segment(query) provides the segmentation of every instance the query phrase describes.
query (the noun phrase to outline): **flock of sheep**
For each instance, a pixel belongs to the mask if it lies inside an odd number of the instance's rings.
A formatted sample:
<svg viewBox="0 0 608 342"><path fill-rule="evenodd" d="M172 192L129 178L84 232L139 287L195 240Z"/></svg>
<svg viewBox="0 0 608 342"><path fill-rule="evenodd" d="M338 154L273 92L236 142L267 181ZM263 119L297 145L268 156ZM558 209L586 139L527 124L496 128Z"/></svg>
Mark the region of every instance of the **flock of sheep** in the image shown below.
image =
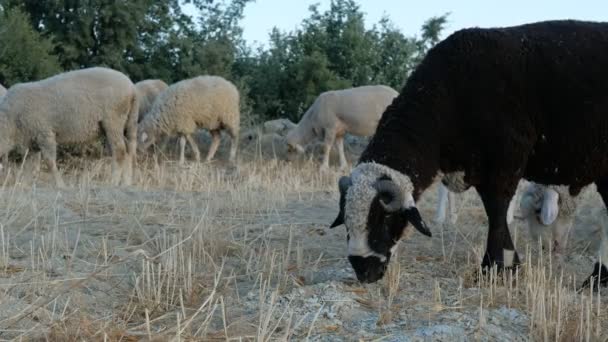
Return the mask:
<svg viewBox="0 0 608 342"><path fill-rule="evenodd" d="M5 162L8 154L13 148L38 150L53 176L58 187L65 186L56 165L57 145L72 143L85 143L105 135L112 157L112 183L130 185L132 181L132 169L137 150L141 151L164 136L179 135L181 148L180 162L184 162L185 141L190 142L198 161L200 155L191 135L199 128L208 128L214 138L206 160L212 159L219 144L220 130L226 130L233 140L229 160L235 160L240 120L238 91L234 85L221 77L211 76L201 76L181 81L169 86L159 80L147 80L135 84L124 74L115 70L97 67L63 73L40 81L16 84L7 90L0 103L0 154Z"/></svg>
<svg viewBox="0 0 608 342"><path fill-rule="evenodd" d="M474 186L482 198L490 223L488 245L483 264L510 267L519 262L507 229L517 206L535 238L548 226L553 233L551 244L555 253L564 249L576 207L576 197L585 186L601 178L597 172L574 170L569 159L575 154L552 138L589 135L598 142L608 133L592 130L608 125L593 107L574 110L571 106L582 98L600 103L596 90L566 82L573 80L596 79L563 51L578 51L584 57L608 50L608 39L599 38L584 46L575 36L593 37L608 32L608 27L582 22L556 21L501 29L471 29L457 32L433 48L410 78L401 93L387 86L375 85L321 93L296 126L289 130L283 141L290 153L302 153L311 141L321 141L323 145L322 169L328 168L331 147L336 145L341 170L348 166L343 147L345 133L373 137L351 174L340 179L340 213L331 227L345 224L348 230L349 259L359 279L370 283L382 277L394 248L408 223L426 235L432 235L415 206L418 196L435 181L440 180L437 222L456 221L456 194ZM160 80L147 80L134 84L125 74L106 68L89 68L60 74L44 80L14 85L4 94L0 103L0 155L5 156L14 148L39 150L58 186L64 186L56 164L57 144L82 143L104 134L110 148L112 159L112 184L130 184L135 156L164 137L179 136L180 163L185 163L185 145L190 144L197 162L201 155L192 135L200 128L208 129L212 138L206 161L213 159L218 148L222 129L231 137L229 160L235 161L239 137L240 118L238 89L228 81L218 76L201 76L168 85ZM574 158L578 168L608 167L602 148L589 148ZM569 116L575 113L591 123L575 133L569 132ZM547 56L559 56L560 64L552 69ZM548 85L554 88L552 93L537 93ZM568 93L554 85L568 83Z"/></svg>

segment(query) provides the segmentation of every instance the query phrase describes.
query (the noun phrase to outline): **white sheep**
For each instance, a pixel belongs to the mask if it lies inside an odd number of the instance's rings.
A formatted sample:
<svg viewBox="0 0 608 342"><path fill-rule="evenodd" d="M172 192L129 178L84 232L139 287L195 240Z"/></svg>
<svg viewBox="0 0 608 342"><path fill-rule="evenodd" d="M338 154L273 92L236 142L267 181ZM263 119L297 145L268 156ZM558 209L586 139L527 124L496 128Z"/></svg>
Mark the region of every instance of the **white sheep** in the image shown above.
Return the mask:
<svg viewBox="0 0 608 342"><path fill-rule="evenodd" d="M271 134L275 133L283 136L297 126L288 119L282 118L280 119L271 120L263 123L263 134Z"/></svg>
<svg viewBox="0 0 608 342"><path fill-rule="evenodd" d="M514 211L519 201L520 218L524 221L529 230L530 236L533 242L537 242L541 239L544 246L552 246L554 251L558 253L566 247L567 239L567 234L573 224L576 207L576 202L569 194L567 188L555 186L546 186L527 181L521 180L515 195L510 202L507 214L507 222L510 226L514 219ZM438 202L435 220L440 224L444 223L447 215L449 224L455 224L458 216L457 201L457 196L455 192L449 190L444 184L440 183L438 189ZM553 239L547 237L550 232Z"/></svg>
<svg viewBox="0 0 608 342"><path fill-rule="evenodd" d="M137 82L135 85L139 101L139 109L138 122L141 122L146 114L148 113L158 95L168 88L168 85L164 81L157 79L150 79Z"/></svg>
<svg viewBox="0 0 608 342"><path fill-rule="evenodd" d="M115 70L104 68L90 68L59 74L40 81L16 84L10 88L0 104L0 155L7 153L14 147L19 145L29 148L37 145L55 180L57 186L64 186L56 165L56 149L58 144L73 143L83 143L97 138L104 132L112 152L112 183L117 184L122 180L127 185L131 183L132 161L135 156L136 144L138 104L135 86L127 76Z"/></svg>
<svg viewBox="0 0 608 342"><path fill-rule="evenodd" d="M171 136L180 134L180 164L184 164L186 139L191 146L196 160L200 161L200 153L197 145L191 135L199 128L204 128L210 131L212 138L212 142L205 161L211 161L220 143L220 130L226 129L232 140L229 157L230 161L234 161L238 144L240 119L239 98L239 93L236 87L230 82L218 76L199 76L194 78L181 81L173 84L160 94L154 103L149 113L139 125L139 140L141 149L146 149L163 135Z"/></svg>
<svg viewBox="0 0 608 342"><path fill-rule="evenodd" d="M561 253L567 246L568 236L574 222L579 196L575 197L571 196L567 186L546 186L530 182L522 193L520 203L520 211L521 215L528 227L531 238L538 243L540 239L543 246L549 246L554 253Z"/></svg>
<svg viewBox="0 0 608 342"><path fill-rule="evenodd" d="M296 127L287 134L286 139L289 153L293 156L293 152L302 153L306 152L303 146L315 138L322 139L324 147L321 169L329 168L329 159L331 147L335 143L339 152L340 168L345 168L347 163L344 151L344 135L348 133L360 136L369 136L374 133L379 120L383 112L399 93L388 86L378 85L372 85L340 90L328 91L319 95L312 105L306 112Z"/></svg>

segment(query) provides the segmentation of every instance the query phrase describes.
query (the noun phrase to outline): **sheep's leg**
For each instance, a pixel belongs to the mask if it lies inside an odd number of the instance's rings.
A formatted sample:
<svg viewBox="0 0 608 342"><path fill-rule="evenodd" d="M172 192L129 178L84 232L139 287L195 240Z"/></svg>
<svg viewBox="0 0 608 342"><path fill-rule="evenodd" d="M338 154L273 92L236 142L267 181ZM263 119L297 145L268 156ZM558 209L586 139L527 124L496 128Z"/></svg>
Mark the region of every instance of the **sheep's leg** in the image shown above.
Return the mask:
<svg viewBox="0 0 608 342"><path fill-rule="evenodd" d="M345 156L344 147L344 136L338 136L340 137L336 137L335 145L336 145L339 153L340 165L340 169L344 171L347 167L347 161Z"/></svg>
<svg viewBox="0 0 608 342"><path fill-rule="evenodd" d="M103 127L106 133L106 137L110 146L112 157L112 172L111 181L113 185L119 185L122 178L124 185L130 185L132 180L127 177L125 166L126 168L128 163L127 159L132 157L127 154L127 148L123 134L122 129L114 130Z"/></svg>
<svg viewBox="0 0 608 342"><path fill-rule="evenodd" d="M570 228L572 227L574 219L574 215L568 217L562 218L558 218L555 222L552 233L553 239L553 245L552 252L556 254L560 254L564 251L567 246L569 236Z"/></svg>
<svg viewBox="0 0 608 342"><path fill-rule="evenodd" d="M598 254L598 259L591 274L582 285L582 288L588 288L591 284L592 279L594 284L598 284L598 282L603 286L608 286L608 227L605 223L600 226L601 238ZM606 207L608 207L608 177L604 177L600 180L595 182L597 187L597 189L601 196ZM605 210L602 210L603 214L606 215Z"/></svg>
<svg viewBox="0 0 608 342"><path fill-rule="evenodd" d="M448 191L448 207L447 205L449 216L449 220L450 224L455 224L457 220L458 216L457 209L457 198L455 193L450 191Z"/></svg>
<svg viewBox="0 0 608 342"><path fill-rule="evenodd" d="M489 228L486 249L482 263L482 268L496 266L500 269L509 268L519 265L520 261L509 232L507 222L507 213L509 204L515 192L517 180L510 182L502 177L498 177L488 176L488 179L498 179L506 184L484 184L477 186L477 190L483 202L485 210L489 220ZM506 185L507 189L502 187Z"/></svg>
<svg viewBox="0 0 608 342"><path fill-rule="evenodd" d="M126 153L124 162L122 168L122 174L121 178L124 185L131 185L133 176L133 169L136 164L136 150L137 146L136 140L126 139L122 138L125 140L125 149Z"/></svg>
<svg viewBox="0 0 608 342"><path fill-rule="evenodd" d="M517 193L516 191L516 193L510 200L507 212L507 224L510 225L511 225L514 219L514 213L516 206L517 200L516 202Z"/></svg>
<svg viewBox="0 0 608 342"><path fill-rule="evenodd" d="M320 169L325 170L329 168L329 163L331 148L334 143L335 138L335 134L332 132L325 131L325 135L323 147L323 157Z"/></svg>
<svg viewBox="0 0 608 342"><path fill-rule="evenodd" d="M42 157L45 161L47 165L49 170L53 176L57 187L60 188L64 188L65 184L62 179L57 167L56 162L56 143L54 138L49 137L45 139L40 141L39 141Z"/></svg>
<svg viewBox="0 0 608 342"><path fill-rule="evenodd" d="M124 180L126 184L131 184L133 175L133 170L136 166L137 162L137 135L138 127L139 109L139 105L136 96L133 98L131 111L129 112L126 125L124 130L124 134L127 142L127 150L128 158L126 167L126 171L124 174Z"/></svg>
<svg viewBox="0 0 608 342"><path fill-rule="evenodd" d="M186 139L184 136L180 136L179 140L180 154L179 161L179 165L181 166L185 164L185 153Z"/></svg>
<svg viewBox="0 0 608 342"><path fill-rule="evenodd" d="M544 248L547 242L545 236L545 231L547 227L541 224L535 214L531 214L533 215L526 217L527 224L531 242L532 242L532 246L538 247L539 246Z"/></svg>
<svg viewBox="0 0 608 342"><path fill-rule="evenodd" d="M448 190L446 186L440 183L438 187L438 193L437 198L438 202L436 211L435 222L438 224L444 224L446 215L446 211L448 204Z"/></svg>
<svg viewBox="0 0 608 342"><path fill-rule="evenodd" d="M237 150L239 142L239 136L238 129L232 129L228 131L231 138L231 143L229 155L229 160L230 162L234 162L236 157Z"/></svg>
<svg viewBox="0 0 608 342"><path fill-rule="evenodd" d="M446 213L450 214L449 215L449 224L455 224L458 217L457 208L456 204L457 200L456 194L448 190L448 188L441 182L438 187L438 202L435 220L436 224L444 224L446 217Z"/></svg>
<svg viewBox="0 0 608 342"><path fill-rule="evenodd" d="M212 142L209 149L208 153L206 157L206 162L208 162L212 160L219 146L220 142L221 135L219 130L211 130L210 133L212 137Z"/></svg>
<svg viewBox="0 0 608 342"><path fill-rule="evenodd" d="M196 142L192 136L188 134L185 137L191 147L192 151L194 155L194 158L196 162L200 162L200 153L199 148Z"/></svg>
<svg viewBox="0 0 608 342"><path fill-rule="evenodd" d="M33 174L37 176L38 175L40 171L41 162L42 156L41 158L41 153L42 152L38 151L33 153L32 159L34 164Z"/></svg>

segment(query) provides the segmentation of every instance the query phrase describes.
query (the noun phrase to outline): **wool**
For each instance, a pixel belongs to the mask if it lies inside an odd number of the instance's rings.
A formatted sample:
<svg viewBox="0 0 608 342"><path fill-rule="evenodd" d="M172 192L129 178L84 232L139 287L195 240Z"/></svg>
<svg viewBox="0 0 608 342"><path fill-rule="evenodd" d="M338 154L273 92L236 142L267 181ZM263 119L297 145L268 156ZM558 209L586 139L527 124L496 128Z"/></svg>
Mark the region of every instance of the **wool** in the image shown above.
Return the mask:
<svg viewBox="0 0 608 342"><path fill-rule="evenodd" d="M131 164L135 157L137 126L138 102L135 86L127 76L116 70L96 67L62 73L39 81L16 84L10 88L0 103L0 155L4 155L17 146L27 147L38 146L42 152L42 156L49 165L58 186L63 185L56 166L56 149L58 144L71 143L84 143L98 138L102 134L106 135L113 157L113 183L131 184Z"/></svg>
<svg viewBox="0 0 608 342"><path fill-rule="evenodd" d="M383 85L369 85L359 87L328 91L320 94L295 127L286 135L286 143L290 148L290 153L303 153L306 145L315 140L319 140L323 143L324 151L322 166L324 168L329 166L329 158L331 147L336 143L340 158L340 163L342 168L346 167L346 159L344 153L343 141L344 135L348 133L359 136L371 136L375 130L381 115L386 108L399 93L393 89Z"/></svg>
<svg viewBox="0 0 608 342"><path fill-rule="evenodd" d="M157 97L165 90L168 86L164 81L156 79L152 79L148 80L144 80L136 83L135 86L137 91L137 95L139 100L139 107L138 122L141 122L148 113Z"/></svg>
<svg viewBox="0 0 608 342"><path fill-rule="evenodd" d="M240 95L235 85L219 76L200 76L184 80L174 83L158 96L149 112L139 124L139 138L142 151L163 136L179 136L188 140L198 158L198 149L191 136L200 128L208 129L212 136L213 141L207 156L207 160L212 159L219 143L220 130L225 130L231 138L230 158L232 162L236 156L240 125ZM180 162L183 162L184 150L184 143L181 143L180 154Z"/></svg>
<svg viewBox="0 0 608 342"><path fill-rule="evenodd" d="M345 225L352 231L367 231L366 227L367 215L370 209L370 204L377 193L374 185L381 176L385 175L391 178L399 187L405 193L411 193L414 187L408 177L390 168L380 164L374 163L362 163L353 169L351 178L353 183L349 189L346 196L347 200L345 206ZM413 200L410 200L405 206L414 205Z"/></svg>

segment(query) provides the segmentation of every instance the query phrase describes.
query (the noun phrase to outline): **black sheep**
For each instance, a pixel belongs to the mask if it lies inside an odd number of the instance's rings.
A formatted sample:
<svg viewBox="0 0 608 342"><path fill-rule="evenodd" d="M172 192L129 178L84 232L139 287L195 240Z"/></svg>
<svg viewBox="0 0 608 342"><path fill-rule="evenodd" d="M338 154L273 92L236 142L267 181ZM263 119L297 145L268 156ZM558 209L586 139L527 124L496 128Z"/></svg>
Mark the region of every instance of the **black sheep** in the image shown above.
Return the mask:
<svg viewBox="0 0 608 342"><path fill-rule="evenodd" d="M332 227L345 223L349 233L349 259L360 281L372 282L381 278L390 258L391 252L409 222L419 230L430 235L415 206L415 201L440 175L447 176L459 187L475 187L482 199L489 221L489 234L482 266L510 267L520 263L507 226L507 208L521 177L540 184L568 185L573 197L587 184L595 182L604 202L608 202L608 24L570 20L541 22L511 27L486 29L474 28L457 31L432 48L408 80L401 93L386 110L373 137L350 176L340 180L340 212ZM608 275L606 268L598 263L592 276L597 278L599 270ZM600 255L608 255L606 246Z"/></svg>

